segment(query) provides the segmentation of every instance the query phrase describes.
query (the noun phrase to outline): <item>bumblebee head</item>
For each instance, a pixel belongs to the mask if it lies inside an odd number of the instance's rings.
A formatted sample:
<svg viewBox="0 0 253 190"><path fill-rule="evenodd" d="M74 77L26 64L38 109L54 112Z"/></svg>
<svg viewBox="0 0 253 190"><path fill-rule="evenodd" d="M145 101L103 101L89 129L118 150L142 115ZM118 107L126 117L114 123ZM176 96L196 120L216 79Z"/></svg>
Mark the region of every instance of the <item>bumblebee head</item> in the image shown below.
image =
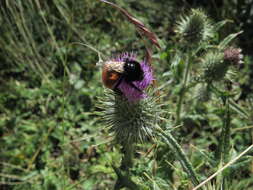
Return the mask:
<svg viewBox="0 0 253 190"><path fill-rule="evenodd" d="M124 65L124 74L126 78L126 80L131 81L139 81L143 79L144 75L143 71L141 67L140 63L134 60L132 60L126 59Z"/></svg>

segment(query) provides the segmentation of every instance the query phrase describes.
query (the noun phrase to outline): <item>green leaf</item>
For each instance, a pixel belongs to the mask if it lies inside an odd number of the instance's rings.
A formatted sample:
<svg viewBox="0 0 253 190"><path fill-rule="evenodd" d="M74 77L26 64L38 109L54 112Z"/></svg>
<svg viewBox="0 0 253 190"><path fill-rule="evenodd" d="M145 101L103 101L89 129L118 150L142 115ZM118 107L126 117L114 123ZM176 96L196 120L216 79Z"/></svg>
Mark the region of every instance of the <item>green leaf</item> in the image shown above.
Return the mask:
<svg viewBox="0 0 253 190"><path fill-rule="evenodd" d="M94 173L111 173L112 171L113 170L109 167L108 167L101 165L95 165L94 167L93 165L91 172Z"/></svg>
<svg viewBox="0 0 253 190"><path fill-rule="evenodd" d="M230 42L240 34L244 31L239 31L241 32L231 34L226 37L219 45L219 49L223 50L224 49L227 47Z"/></svg>
<svg viewBox="0 0 253 190"><path fill-rule="evenodd" d="M249 113L246 111L232 100L230 99L229 98L229 103L232 109L238 113L243 117L247 119L249 118Z"/></svg>
<svg viewBox="0 0 253 190"><path fill-rule="evenodd" d="M153 190L161 190L157 183L154 181L153 182Z"/></svg>
<svg viewBox="0 0 253 190"><path fill-rule="evenodd" d="M214 32L220 31L219 30L219 29L229 22L233 22L232 21L227 19L228 20L225 20L218 22L213 25L213 28Z"/></svg>
<svg viewBox="0 0 253 190"><path fill-rule="evenodd" d="M76 90L77 90L81 89L84 85L85 81L84 83L84 80L78 80L75 84L75 86L74 86Z"/></svg>

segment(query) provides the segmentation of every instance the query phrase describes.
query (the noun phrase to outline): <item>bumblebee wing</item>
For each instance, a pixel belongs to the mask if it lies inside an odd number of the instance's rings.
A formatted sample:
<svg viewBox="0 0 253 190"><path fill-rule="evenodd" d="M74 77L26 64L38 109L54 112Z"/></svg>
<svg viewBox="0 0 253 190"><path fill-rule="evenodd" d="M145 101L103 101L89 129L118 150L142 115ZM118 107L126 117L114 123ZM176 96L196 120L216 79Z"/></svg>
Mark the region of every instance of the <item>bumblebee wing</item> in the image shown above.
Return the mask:
<svg viewBox="0 0 253 190"><path fill-rule="evenodd" d="M118 82L119 78L120 80L121 74L113 70L110 70L106 67L104 67L102 71L102 79L103 83L107 88L114 89L114 87Z"/></svg>
<svg viewBox="0 0 253 190"><path fill-rule="evenodd" d="M114 71L119 73L123 73L124 71L124 62L112 61L108 61L104 63L104 68L105 66L108 70L109 71Z"/></svg>

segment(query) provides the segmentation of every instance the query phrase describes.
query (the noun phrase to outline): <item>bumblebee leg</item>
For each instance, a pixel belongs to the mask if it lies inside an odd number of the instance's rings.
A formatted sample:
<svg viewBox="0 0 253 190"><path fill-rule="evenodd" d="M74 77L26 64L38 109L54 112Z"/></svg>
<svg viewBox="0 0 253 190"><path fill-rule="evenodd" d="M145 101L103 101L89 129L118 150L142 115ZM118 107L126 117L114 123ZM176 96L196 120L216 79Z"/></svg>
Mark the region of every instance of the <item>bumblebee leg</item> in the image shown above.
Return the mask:
<svg viewBox="0 0 253 190"><path fill-rule="evenodd" d="M122 81L123 80L123 76L121 76L113 88L113 91L117 93L118 95L122 95L122 91L121 93L120 89L118 89L118 87Z"/></svg>
<svg viewBox="0 0 253 190"><path fill-rule="evenodd" d="M142 90L141 90L137 87L131 82L127 82L129 85L138 91L142 93Z"/></svg>
<svg viewBox="0 0 253 190"><path fill-rule="evenodd" d="M123 95L123 94L120 89L117 88L112 90L118 95Z"/></svg>

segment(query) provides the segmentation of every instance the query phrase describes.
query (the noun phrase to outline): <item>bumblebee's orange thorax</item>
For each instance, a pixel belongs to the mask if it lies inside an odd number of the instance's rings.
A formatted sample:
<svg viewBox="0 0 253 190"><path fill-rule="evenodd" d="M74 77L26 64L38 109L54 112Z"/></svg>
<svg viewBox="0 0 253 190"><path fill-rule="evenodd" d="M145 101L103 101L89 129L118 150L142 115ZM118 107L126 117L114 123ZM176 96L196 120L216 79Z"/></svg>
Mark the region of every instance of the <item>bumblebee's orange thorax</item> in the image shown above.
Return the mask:
<svg viewBox="0 0 253 190"><path fill-rule="evenodd" d="M123 62L109 61L111 62L107 62L103 65L102 76L102 80L104 85L108 88L113 89L120 77L124 70L123 66L124 64L124 62Z"/></svg>
<svg viewBox="0 0 253 190"><path fill-rule="evenodd" d="M118 80L120 76L120 73L116 72L117 71L109 70L109 69L105 67L104 69L103 67L102 75L102 79L103 83L105 86L106 87L112 89L113 89L114 86Z"/></svg>

